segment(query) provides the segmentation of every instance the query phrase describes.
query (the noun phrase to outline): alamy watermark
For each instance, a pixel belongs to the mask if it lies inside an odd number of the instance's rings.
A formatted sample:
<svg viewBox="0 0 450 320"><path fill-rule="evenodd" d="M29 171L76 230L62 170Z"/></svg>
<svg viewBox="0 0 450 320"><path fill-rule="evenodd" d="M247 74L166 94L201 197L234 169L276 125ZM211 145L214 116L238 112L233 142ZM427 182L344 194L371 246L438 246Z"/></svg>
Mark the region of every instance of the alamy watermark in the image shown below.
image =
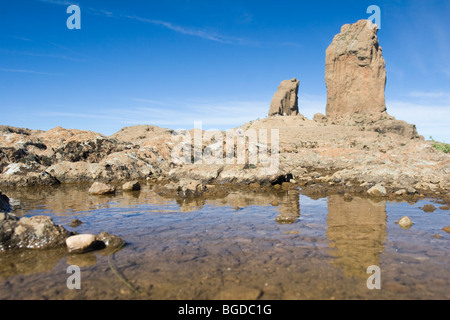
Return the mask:
<svg viewBox="0 0 450 320"><path fill-rule="evenodd" d="M81 288L81 271L79 266L73 265L69 265L66 271L70 275L71 274L67 279L66 284L68 289L71 290L75 289L80 290Z"/></svg>
<svg viewBox="0 0 450 320"><path fill-rule="evenodd" d="M81 11L79 6L75 5L71 5L67 8L66 13L71 14L68 18L66 22L67 28L70 30L77 29L81 29Z"/></svg>
<svg viewBox="0 0 450 320"><path fill-rule="evenodd" d="M368 22L367 24L369 28L375 28L374 24L375 24L377 29L381 29L381 10L379 6L375 5L372 5L367 8L367 14L373 14L368 18Z"/></svg>
<svg viewBox="0 0 450 320"><path fill-rule="evenodd" d="M230 165L235 164L258 168L265 174L274 174L278 172L279 166L279 129L250 129L244 130L240 128L226 131L212 130L202 131L202 121L198 121L193 124L195 129L190 131L184 130L176 130L172 136L172 140L175 145L172 150L171 156L172 162L176 165L184 165L189 164L202 165Z"/></svg>
<svg viewBox="0 0 450 320"><path fill-rule="evenodd" d="M366 282L367 288L370 290L377 289L377 290L381 289L381 271L380 267L375 265L372 265L367 268L367 274L371 274L368 278Z"/></svg>

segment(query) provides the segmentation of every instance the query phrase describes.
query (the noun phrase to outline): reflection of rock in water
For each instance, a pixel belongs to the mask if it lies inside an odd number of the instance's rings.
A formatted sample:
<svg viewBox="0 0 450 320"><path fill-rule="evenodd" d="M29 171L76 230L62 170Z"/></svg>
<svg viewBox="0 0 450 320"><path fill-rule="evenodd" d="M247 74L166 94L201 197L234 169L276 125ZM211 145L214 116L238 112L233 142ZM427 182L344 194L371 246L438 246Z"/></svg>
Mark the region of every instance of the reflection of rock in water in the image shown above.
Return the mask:
<svg viewBox="0 0 450 320"><path fill-rule="evenodd" d="M280 215L276 219L278 223L283 224L291 224L296 222L300 216L299 192L296 190L288 190L284 196L279 200L281 200L278 209L280 211Z"/></svg>
<svg viewBox="0 0 450 320"><path fill-rule="evenodd" d="M181 213L182 212L190 212L202 209L205 203L204 199L200 197L201 198L191 198L177 199L177 204L179 204Z"/></svg>
<svg viewBox="0 0 450 320"><path fill-rule="evenodd" d="M337 267L342 268L347 276L366 278L370 275L366 274L367 267L373 265L379 266L379 254L384 251L384 242L386 239L386 202L375 203L367 199L355 198L350 202L343 201L343 198L337 195L333 195L328 198L328 215L327 220L328 228L326 234L330 242L329 247L334 249L329 253L336 258L331 262Z"/></svg>
<svg viewBox="0 0 450 320"><path fill-rule="evenodd" d="M29 275L48 271L52 270L59 260L66 256L67 252L65 248L60 249L40 250L39 251L33 250L25 250L12 253L8 253L0 255L0 279L4 279L16 275Z"/></svg>

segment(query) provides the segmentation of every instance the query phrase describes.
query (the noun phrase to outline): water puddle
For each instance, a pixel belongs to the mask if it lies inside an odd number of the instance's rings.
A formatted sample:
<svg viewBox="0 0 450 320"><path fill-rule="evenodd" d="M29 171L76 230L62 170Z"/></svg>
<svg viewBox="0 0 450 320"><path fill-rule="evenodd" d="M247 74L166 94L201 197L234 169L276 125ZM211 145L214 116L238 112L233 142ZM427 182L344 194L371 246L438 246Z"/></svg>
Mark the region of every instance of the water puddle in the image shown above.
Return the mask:
<svg viewBox="0 0 450 320"><path fill-rule="evenodd" d="M439 209L439 204L427 199L415 203L375 201L355 196L352 201L345 201L341 195L332 195L314 200L302 194L300 189L266 193L241 190L213 199L181 200L160 197L153 191L151 186L144 186L140 192L122 193L107 197L90 196L87 192L89 186L61 186L54 188L3 190L11 199L17 216L50 215L55 222L72 231L97 234L104 231L120 236L129 244L113 256L101 251L72 255L63 250L29 251L0 254L0 299L450 299L449 280L449 234L440 229L450 225L449 211ZM67 289L68 265L78 265L81 270L81 290ZM373 265L380 267L381 289L369 290L367 286L367 268ZM403 229L394 223L407 214L415 223L409 230ZM425 212L418 207L433 203L438 209L434 212ZM69 226L72 219L79 219L84 223L75 228Z"/></svg>

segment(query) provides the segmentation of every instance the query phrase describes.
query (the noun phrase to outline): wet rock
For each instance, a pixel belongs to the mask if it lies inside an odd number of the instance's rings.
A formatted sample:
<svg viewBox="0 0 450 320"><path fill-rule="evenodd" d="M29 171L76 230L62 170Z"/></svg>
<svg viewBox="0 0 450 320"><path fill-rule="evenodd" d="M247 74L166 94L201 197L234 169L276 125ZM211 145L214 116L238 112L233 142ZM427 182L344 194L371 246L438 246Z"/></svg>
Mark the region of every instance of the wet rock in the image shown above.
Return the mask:
<svg viewBox="0 0 450 320"><path fill-rule="evenodd" d="M412 220L407 216L403 216L398 222L398 225L404 229L409 229L414 224Z"/></svg>
<svg viewBox="0 0 450 320"><path fill-rule="evenodd" d="M70 226L70 227L75 228L81 225L82 224L84 223L78 219L75 219L71 221Z"/></svg>
<svg viewBox="0 0 450 320"><path fill-rule="evenodd" d="M126 242L121 238L115 235L110 234L107 232L102 232L95 237L97 242L98 241L104 243L107 249L111 249L113 250L118 249L126 244Z"/></svg>
<svg viewBox="0 0 450 320"><path fill-rule="evenodd" d="M9 212L11 209L10 203L9 202L9 198L5 195L3 195L0 191L0 212Z"/></svg>
<svg viewBox="0 0 450 320"><path fill-rule="evenodd" d="M345 201L349 202L353 200L353 196L348 193L345 193L343 197L344 201Z"/></svg>
<svg viewBox="0 0 450 320"><path fill-rule="evenodd" d="M422 208L423 211L426 212L433 212L437 209L436 208L434 205L426 204L428 205L424 205Z"/></svg>
<svg viewBox="0 0 450 320"><path fill-rule="evenodd" d="M61 226L55 225L51 217L45 216L34 216L29 218L25 217L21 218L15 225L14 231L6 245L8 249L22 248L25 249L45 249L56 248L64 246L66 238L70 236L70 232L65 229Z"/></svg>
<svg viewBox="0 0 450 320"><path fill-rule="evenodd" d="M72 253L80 253L85 252L90 250L94 247L96 240L96 239L95 235L89 234L81 234L79 235L75 235L70 237L66 239L66 244L69 252Z"/></svg>
<svg viewBox="0 0 450 320"><path fill-rule="evenodd" d="M407 194L407 190L403 189L401 189L397 191L394 193L396 196L403 196Z"/></svg>
<svg viewBox="0 0 450 320"><path fill-rule="evenodd" d="M387 192L384 186L378 184L371 188L367 191L367 194L372 197L383 197L387 195Z"/></svg>
<svg viewBox="0 0 450 320"><path fill-rule="evenodd" d="M441 229L447 233L450 233L450 226L448 226Z"/></svg>
<svg viewBox="0 0 450 320"><path fill-rule="evenodd" d="M74 235L66 239L66 245L70 253L83 253L95 250L106 249L106 254L109 254L123 247L126 243L124 240L117 236L110 234L107 232L103 232L97 235L87 234Z"/></svg>
<svg viewBox="0 0 450 320"><path fill-rule="evenodd" d="M0 251L2 251L6 249L8 249L11 238L13 236L14 230L16 226L18 221L17 217L9 213L0 212Z"/></svg>
<svg viewBox="0 0 450 320"><path fill-rule="evenodd" d="M201 196L203 193L205 189L202 183L198 181L192 180L181 180L178 185L177 190L178 195L183 198Z"/></svg>
<svg viewBox="0 0 450 320"><path fill-rule="evenodd" d="M444 210L450 210L450 206L443 206L439 207L439 209Z"/></svg>
<svg viewBox="0 0 450 320"><path fill-rule="evenodd" d="M101 195L114 194L116 190L114 186L98 182L94 182L89 190L89 194L94 195Z"/></svg>
<svg viewBox="0 0 450 320"><path fill-rule="evenodd" d="M122 187L123 191L137 191L141 190L141 186L139 182L137 181L129 181L131 182L126 182Z"/></svg>

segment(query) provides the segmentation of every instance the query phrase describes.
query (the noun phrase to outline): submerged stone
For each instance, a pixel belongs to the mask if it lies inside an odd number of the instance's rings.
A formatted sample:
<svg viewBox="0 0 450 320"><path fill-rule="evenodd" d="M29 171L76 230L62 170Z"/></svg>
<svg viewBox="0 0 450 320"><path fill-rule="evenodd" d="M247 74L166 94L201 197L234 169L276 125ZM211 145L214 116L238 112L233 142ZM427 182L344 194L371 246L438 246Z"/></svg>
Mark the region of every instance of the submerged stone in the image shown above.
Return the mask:
<svg viewBox="0 0 450 320"><path fill-rule="evenodd" d="M398 225L404 229L409 229L414 224L412 220L407 216L403 216L398 222Z"/></svg>

